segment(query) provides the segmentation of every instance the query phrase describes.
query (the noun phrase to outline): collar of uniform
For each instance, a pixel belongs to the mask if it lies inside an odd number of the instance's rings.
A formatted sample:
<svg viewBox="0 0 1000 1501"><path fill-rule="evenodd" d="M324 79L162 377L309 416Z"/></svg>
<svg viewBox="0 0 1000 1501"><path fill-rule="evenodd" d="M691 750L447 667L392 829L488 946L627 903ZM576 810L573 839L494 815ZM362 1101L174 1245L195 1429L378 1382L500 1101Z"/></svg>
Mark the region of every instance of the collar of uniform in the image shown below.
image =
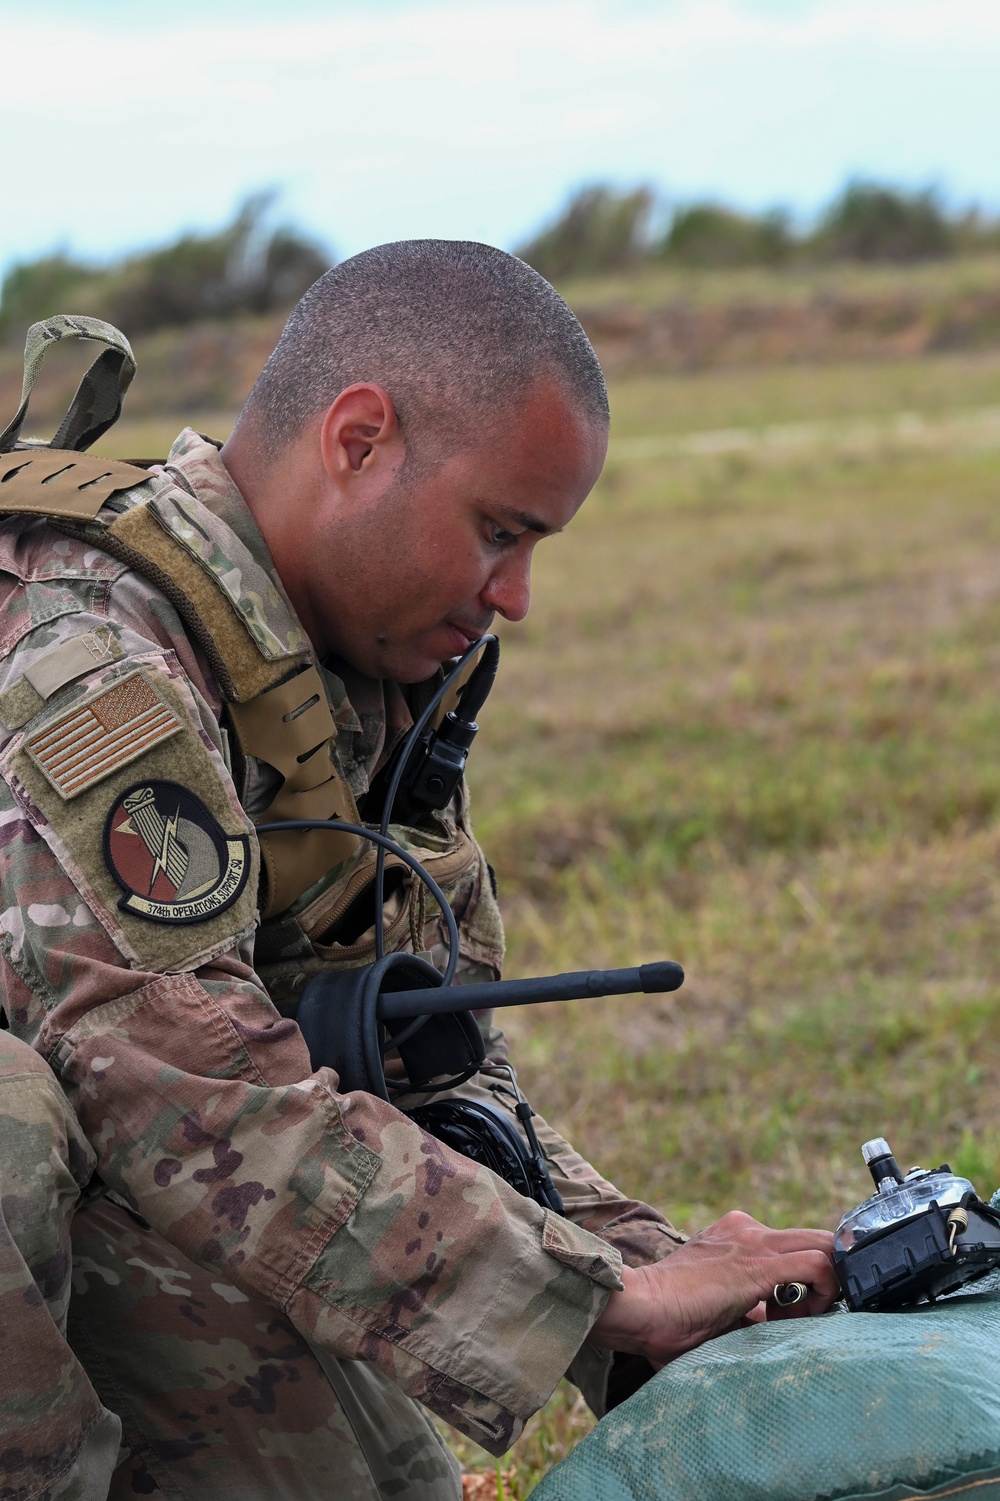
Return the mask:
<svg viewBox="0 0 1000 1501"><path fill-rule="evenodd" d="M207 507L235 533L254 559L266 572L280 592L290 613L294 614L264 539L250 510L222 460L219 442L185 427L172 444L163 471L181 487Z"/></svg>
<svg viewBox="0 0 1000 1501"><path fill-rule="evenodd" d="M166 465L151 474L152 506L160 522L216 581L232 603L264 657L271 661L308 656L310 641L285 592L265 542L250 511L222 461L216 444L186 428L171 448Z"/></svg>
<svg viewBox="0 0 1000 1501"><path fill-rule="evenodd" d="M374 680L361 674L338 657L331 657L322 665L337 731L338 757L357 801L368 791L371 781L388 759L398 742L412 725L413 719L400 686L392 680Z"/></svg>

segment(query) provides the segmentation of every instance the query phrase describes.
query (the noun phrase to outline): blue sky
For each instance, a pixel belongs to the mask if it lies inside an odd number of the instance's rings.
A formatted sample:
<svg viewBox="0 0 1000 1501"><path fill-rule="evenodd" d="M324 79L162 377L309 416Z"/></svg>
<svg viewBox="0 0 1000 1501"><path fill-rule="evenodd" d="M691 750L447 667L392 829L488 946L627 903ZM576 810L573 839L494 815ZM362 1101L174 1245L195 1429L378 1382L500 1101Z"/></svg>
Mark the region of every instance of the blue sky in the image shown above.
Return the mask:
<svg viewBox="0 0 1000 1501"><path fill-rule="evenodd" d="M998 0L454 0L286 0L280 5L231 0L167 0L155 7L124 0L33 0L31 7L0 0L4 64L0 103L0 146L16 177L0 217L0 267L58 248L102 258L224 222L244 195L263 186L281 186L281 215L320 238L342 256L383 240L415 235L479 238L512 248L557 209L574 187L593 181L655 184L676 201L709 194L749 208L780 204L807 216L854 173L917 186L937 181L951 199L1000 207L1000 8Z"/></svg>

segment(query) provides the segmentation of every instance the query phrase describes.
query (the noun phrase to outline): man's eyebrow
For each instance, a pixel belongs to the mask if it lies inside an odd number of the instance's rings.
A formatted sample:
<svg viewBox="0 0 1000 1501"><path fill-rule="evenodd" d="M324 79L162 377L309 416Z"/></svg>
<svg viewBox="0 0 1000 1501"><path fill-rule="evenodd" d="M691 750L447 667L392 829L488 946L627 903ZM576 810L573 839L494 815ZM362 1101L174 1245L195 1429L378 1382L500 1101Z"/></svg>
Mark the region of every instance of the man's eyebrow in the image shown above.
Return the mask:
<svg viewBox="0 0 1000 1501"><path fill-rule="evenodd" d="M561 532L564 528L553 528L529 512L524 511L501 504L493 504L491 509L503 519L511 521L524 529L544 536Z"/></svg>

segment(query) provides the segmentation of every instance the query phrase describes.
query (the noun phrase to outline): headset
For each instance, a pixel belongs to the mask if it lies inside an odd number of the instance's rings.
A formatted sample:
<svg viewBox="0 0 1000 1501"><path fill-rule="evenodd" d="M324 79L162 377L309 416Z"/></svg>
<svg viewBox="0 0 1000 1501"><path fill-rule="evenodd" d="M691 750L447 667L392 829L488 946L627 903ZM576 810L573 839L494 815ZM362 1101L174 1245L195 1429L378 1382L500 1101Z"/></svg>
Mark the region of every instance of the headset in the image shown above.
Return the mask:
<svg viewBox="0 0 1000 1501"><path fill-rule="evenodd" d="M323 971L308 981L297 1004L282 1009L295 1018L305 1038L313 1067L330 1066L338 1072L341 1093L359 1089L382 1098L445 1094L481 1072L506 1081L497 1087L510 1096L520 1132L506 1111L481 1101L434 1097L405 1111L420 1127L468 1157L490 1168L519 1192L556 1213L564 1212L532 1122L533 1113L508 1065L489 1062L473 1010L611 994L658 993L679 989L685 975L680 965L668 960L628 969L577 972L523 980L453 985L460 950L457 922L444 892L420 861L387 833L401 786L416 808L442 810L457 791L478 727L476 718L495 680L500 656L499 639L489 633L473 643L448 671L411 727L391 767L378 829L338 819L278 821L260 825L257 832L328 829L357 835L377 846L375 881L375 960L372 964L339 971ZM410 953L385 953L383 923L385 854L390 851L421 880L441 911L449 939L444 971ZM398 1053L406 1073L405 1081L386 1077L384 1061L388 1052ZM434 716L450 694L457 700L435 725Z"/></svg>

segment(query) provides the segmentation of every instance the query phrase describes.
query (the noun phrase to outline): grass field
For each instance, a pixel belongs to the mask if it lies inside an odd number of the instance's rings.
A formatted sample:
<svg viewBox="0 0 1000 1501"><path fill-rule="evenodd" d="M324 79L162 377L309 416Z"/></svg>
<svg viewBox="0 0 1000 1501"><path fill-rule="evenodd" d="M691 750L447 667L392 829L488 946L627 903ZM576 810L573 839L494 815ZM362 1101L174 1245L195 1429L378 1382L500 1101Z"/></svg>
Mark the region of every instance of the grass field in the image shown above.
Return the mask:
<svg viewBox="0 0 1000 1501"><path fill-rule="evenodd" d="M855 1150L864 1134L892 1133L907 1159L951 1156L1000 1182L1000 1141L992 1125L997 847L1000 626L1000 450L992 446L916 447L891 437L858 453L831 440L784 454L767 451L613 462L599 491L567 535L540 550L534 612L523 629L506 633L504 666L473 776L479 825L507 891L512 971L674 956L687 966L688 984L674 999L616 1001L512 1018L524 1075L538 1098L611 1173L696 1225L735 1203L786 1223L805 1217L827 1223L864 1187ZM619 409L651 399L645 386L615 392ZM730 419L714 389L711 423ZM980 368L968 372L981 400Z"/></svg>
<svg viewBox="0 0 1000 1501"><path fill-rule="evenodd" d="M510 975L676 957L689 977L676 997L619 999L511 1014L509 1026L527 1095L612 1177L695 1229L735 1205L776 1223L832 1223L868 1191L857 1148L868 1135L887 1134L904 1163L951 1161L988 1193L1000 1182L1000 944L1000 432L1000 356L637 378L614 388L614 440L605 478L569 532L539 548L532 616L504 635L502 673L482 721L471 774L479 831L497 866L509 930ZM520 1498L588 1423L564 1390L505 1463L505 1495ZM115 451L158 451L166 433L118 435ZM464 1448L466 1464L489 1471L492 1462ZM497 1490L490 1474L476 1501Z"/></svg>
<svg viewBox="0 0 1000 1501"><path fill-rule="evenodd" d="M988 1193L1000 1183L1000 862L1000 443L945 419L998 402L1000 362L992 359L635 381L613 390L617 444L599 490L568 532L539 549L533 610L524 627L504 633L504 659L472 773L479 829L498 867L508 921L510 974L677 957L688 979L676 997L613 1000L511 1014L510 1027L527 1094L611 1175L695 1229L735 1205L776 1223L832 1223L868 1191L858 1148L867 1136L886 1133L906 1163L951 1161ZM812 421L828 418L814 443L643 458L634 438ZM522 1496L581 1420L564 1393L515 1452L506 1494ZM887 421L856 442L855 418L922 411L923 430Z"/></svg>
<svg viewBox="0 0 1000 1501"><path fill-rule="evenodd" d="M670 266L653 261L615 276L604 275L561 282L559 289L574 309L619 302L650 308L678 299L690 306L717 306L732 302L777 304L803 301L822 294L862 299L905 296L935 306L959 296L995 290L1000 260L995 251L976 254L914 263L810 262L773 267L757 266L731 268Z"/></svg>

